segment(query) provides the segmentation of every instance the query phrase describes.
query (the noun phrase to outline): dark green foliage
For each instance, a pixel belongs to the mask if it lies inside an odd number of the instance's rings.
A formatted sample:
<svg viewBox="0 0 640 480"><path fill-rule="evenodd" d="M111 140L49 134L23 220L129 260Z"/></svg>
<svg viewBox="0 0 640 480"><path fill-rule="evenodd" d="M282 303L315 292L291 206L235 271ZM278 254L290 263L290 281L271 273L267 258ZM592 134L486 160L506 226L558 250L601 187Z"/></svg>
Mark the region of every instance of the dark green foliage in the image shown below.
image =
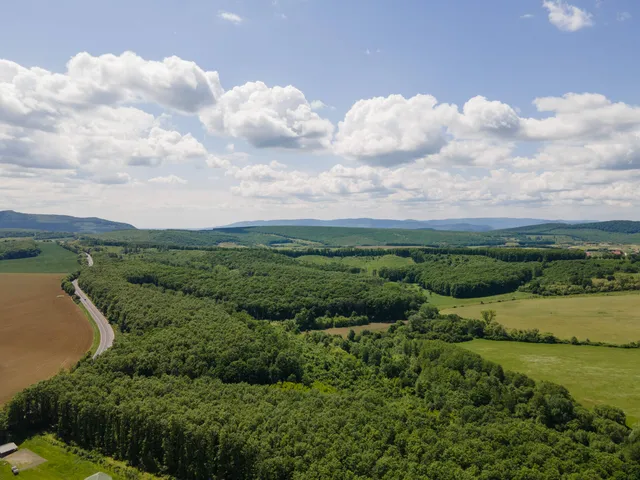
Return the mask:
<svg viewBox="0 0 640 480"><path fill-rule="evenodd" d="M571 229L585 229L598 230L606 232L618 233L633 234L640 233L640 221L612 220L614 221L608 221L593 223L571 225L566 228Z"/></svg>
<svg viewBox="0 0 640 480"><path fill-rule="evenodd" d="M619 290L627 290L640 288L640 282L633 281L630 277L623 275L617 281L615 274L621 273L628 274L640 272L640 265L624 259L591 259L587 260L559 261L545 264L541 275L524 288L533 293L545 295L560 295Z"/></svg>
<svg viewBox="0 0 640 480"><path fill-rule="evenodd" d="M418 259L421 263L401 268L381 268L378 273L381 277L394 281L402 281L419 284L424 288L439 294L460 298L480 297L512 292L532 278L536 269L528 263L510 263L479 256L449 256L420 254Z"/></svg>
<svg viewBox="0 0 640 480"><path fill-rule="evenodd" d="M95 267L82 271L81 284L111 321L123 329L114 346L95 361L86 358L73 370L24 390L7 405L4 422L13 434L45 429L55 432L64 440L131 463L150 472L168 474L184 480L230 479L427 479L432 480L499 479L637 479L640 475L635 436L622 424L619 410L606 408L590 413L575 402L564 388L503 371L501 367L453 345L431 339L495 330L494 324L439 316L435 309L423 305L408 326L396 325L386 334L364 332L344 339L317 332L297 336L281 326L253 319L229 302L223 304L202 293L210 289L209 279L217 274L259 279L268 284L270 275L285 283L304 281L312 288L317 275L341 275L362 288L359 275L317 270L291 278L289 258L271 259L269 251L200 253L184 252L145 254L145 260L99 258ZM150 281L159 272L173 288L153 283L134 284L126 280L131 274Z"/></svg>
<svg viewBox="0 0 640 480"><path fill-rule="evenodd" d="M424 301L423 295L402 286L364 275L354 275L303 265L293 260L266 250L219 250L212 252L183 252L172 254L145 254L144 261L115 264L119 275L123 275L132 284L153 286L198 297L203 297L227 303L259 319L281 320L292 319L305 310L306 321L298 325L303 329L313 328L313 320L318 317L351 316L366 316L370 321L389 322L405 318L405 312L418 308ZM100 270L87 274L85 281L111 274Z"/></svg>
<svg viewBox="0 0 640 480"><path fill-rule="evenodd" d="M34 240L6 240L4 241L0 241L0 260L16 259L23 258L34 257L40 254L40 250Z"/></svg>
<svg viewBox="0 0 640 480"><path fill-rule="evenodd" d="M586 259L586 253L580 250L558 249L535 249L513 248L450 248L405 248L385 249L383 253L387 255L395 255L406 258L411 257L417 262L426 255L471 255L484 256L501 260L507 262L538 262L560 260ZM283 250L278 253L292 257L297 257L309 255L318 255L328 257L376 257L381 255L381 249L350 248L332 249L327 248L321 249L309 248L302 250Z"/></svg>

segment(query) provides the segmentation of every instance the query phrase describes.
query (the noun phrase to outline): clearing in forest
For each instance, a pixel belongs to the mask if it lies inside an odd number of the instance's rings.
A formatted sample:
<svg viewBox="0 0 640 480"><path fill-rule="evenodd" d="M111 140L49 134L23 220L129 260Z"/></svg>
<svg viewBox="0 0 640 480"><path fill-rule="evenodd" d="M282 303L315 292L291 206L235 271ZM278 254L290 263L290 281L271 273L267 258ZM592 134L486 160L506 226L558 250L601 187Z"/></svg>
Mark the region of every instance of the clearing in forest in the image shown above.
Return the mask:
<svg viewBox="0 0 640 480"><path fill-rule="evenodd" d="M0 274L0 353L0 406L27 386L55 375L61 368L68 368L75 364L91 347L93 336L93 330L87 318L60 286L61 274Z"/></svg>
<svg viewBox="0 0 640 480"><path fill-rule="evenodd" d="M617 344L622 344L640 340L640 294L635 293L582 296L542 298L508 301L486 305L475 305L446 310L442 313L454 313L466 318L481 318L481 310L496 310L497 315L496 320L506 327L521 329L537 329L543 332L549 332L563 339L569 339L574 336L580 340L600 341Z"/></svg>
<svg viewBox="0 0 640 480"><path fill-rule="evenodd" d="M637 367L640 363L640 349L628 349L605 347L579 346L563 344L555 345L499 341L475 340L458 345L503 366L504 369L523 373L536 380L548 381L565 386L576 400L590 408L598 404L606 404L616 406L624 410L628 418L628 424L632 425L640 421L640 372Z"/></svg>

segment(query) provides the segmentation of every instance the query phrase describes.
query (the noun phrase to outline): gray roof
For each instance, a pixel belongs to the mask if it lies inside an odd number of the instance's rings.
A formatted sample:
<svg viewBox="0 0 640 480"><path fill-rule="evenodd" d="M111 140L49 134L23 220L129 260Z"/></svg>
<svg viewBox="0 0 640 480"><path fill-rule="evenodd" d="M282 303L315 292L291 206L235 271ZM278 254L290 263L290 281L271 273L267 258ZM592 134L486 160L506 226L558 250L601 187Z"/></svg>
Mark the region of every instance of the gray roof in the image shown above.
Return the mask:
<svg viewBox="0 0 640 480"><path fill-rule="evenodd" d="M1 455L12 452L18 449L18 446L14 443L6 443L8 444L1 445L0 448L0 455Z"/></svg>
<svg viewBox="0 0 640 480"><path fill-rule="evenodd" d="M85 479L86 480L112 480L112 477L104 473L100 472L98 472Z"/></svg>

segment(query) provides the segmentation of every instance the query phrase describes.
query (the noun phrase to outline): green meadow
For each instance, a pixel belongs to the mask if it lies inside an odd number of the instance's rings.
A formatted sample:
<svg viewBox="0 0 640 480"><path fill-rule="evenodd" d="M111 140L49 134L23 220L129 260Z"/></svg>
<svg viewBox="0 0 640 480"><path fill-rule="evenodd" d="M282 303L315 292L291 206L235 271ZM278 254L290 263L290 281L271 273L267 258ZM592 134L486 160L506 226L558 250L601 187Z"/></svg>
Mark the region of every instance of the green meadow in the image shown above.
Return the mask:
<svg viewBox="0 0 640 480"><path fill-rule="evenodd" d="M574 336L581 340L599 341L617 344L622 344L640 340L640 294L634 293L582 296L536 298L480 305L476 304L444 310L444 313L455 313L466 318L480 318L483 310L495 310L497 315L496 320L508 328L527 329L537 329L543 332L550 332L560 338L569 339Z"/></svg>
<svg viewBox="0 0 640 480"><path fill-rule="evenodd" d="M628 349L604 347L578 346L565 344L557 345L479 340L475 340L458 345L503 366L504 369L523 373L536 380L550 381L565 386L576 400L588 407L592 407L598 404L609 404L623 409L626 413L630 425L637 424L640 420L640 349Z"/></svg>
<svg viewBox="0 0 640 480"><path fill-rule="evenodd" d="M78 261L78 256L74 253L61 247L58 243L48 242L37 242L41 252L38 256L20 259L4 260L0 260L0 273L70 273L80 268Z"/></svg>

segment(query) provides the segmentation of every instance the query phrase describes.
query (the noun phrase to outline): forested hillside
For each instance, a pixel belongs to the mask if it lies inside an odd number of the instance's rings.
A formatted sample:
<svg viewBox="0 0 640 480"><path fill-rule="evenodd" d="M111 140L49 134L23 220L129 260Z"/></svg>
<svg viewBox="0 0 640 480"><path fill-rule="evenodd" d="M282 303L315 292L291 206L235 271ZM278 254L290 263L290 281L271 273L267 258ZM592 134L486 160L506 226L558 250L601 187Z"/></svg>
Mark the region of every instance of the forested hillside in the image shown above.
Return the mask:
<svg viewBox="0 0 640 480"><path fill-rule="evenodd" d="M0 242L0 260L15 259L33 257L39 255L40 251L35 241L31 240L5 240Z"/></svg>
<svg viewBox="0 0 640 480"><path fill-rule="evenodd" d="M125 229L131 229L135 227L128 224L110 221L98 218L81 218L63 215L26 214L12 211L0 211L0 229L24 230L58 232L87 233L94 233Z"/></svg>
<svg viewBox="0 0 640 480"><path fill-rule="evenodd" d="M438 330L424 330L425 320L395 326L388 334L357 334L344 339L316 332L306 335L294 334L295 326L253 319L231 300L215 298L218 278L240 277L235 286L265 284L277 311L279 296L289 288L275 285L273 281L302 283L328 306L343 287L356 301L361 290L385 289L379 280L363 281L360 274L293 266L294 260L260 251L174 252L97 256L97 265L82 272L79 282L109 319L123 329L113 348L94 361L87 358L75 369L25 390L7 406L5 422L12 433L49 429L66 441L118 458L151 472L164 473L182 479L428 479L432 480L487 479L631 479L640 477L640 440L626 427L624 414L616 408L599 407L591 413L574 401L564 388L503 371L501 367L455 346L426 338L438 338ZM323 284L335 274L342 274L338 289ZM404 298L404 289L394 289L388 298Z"/></svg>

